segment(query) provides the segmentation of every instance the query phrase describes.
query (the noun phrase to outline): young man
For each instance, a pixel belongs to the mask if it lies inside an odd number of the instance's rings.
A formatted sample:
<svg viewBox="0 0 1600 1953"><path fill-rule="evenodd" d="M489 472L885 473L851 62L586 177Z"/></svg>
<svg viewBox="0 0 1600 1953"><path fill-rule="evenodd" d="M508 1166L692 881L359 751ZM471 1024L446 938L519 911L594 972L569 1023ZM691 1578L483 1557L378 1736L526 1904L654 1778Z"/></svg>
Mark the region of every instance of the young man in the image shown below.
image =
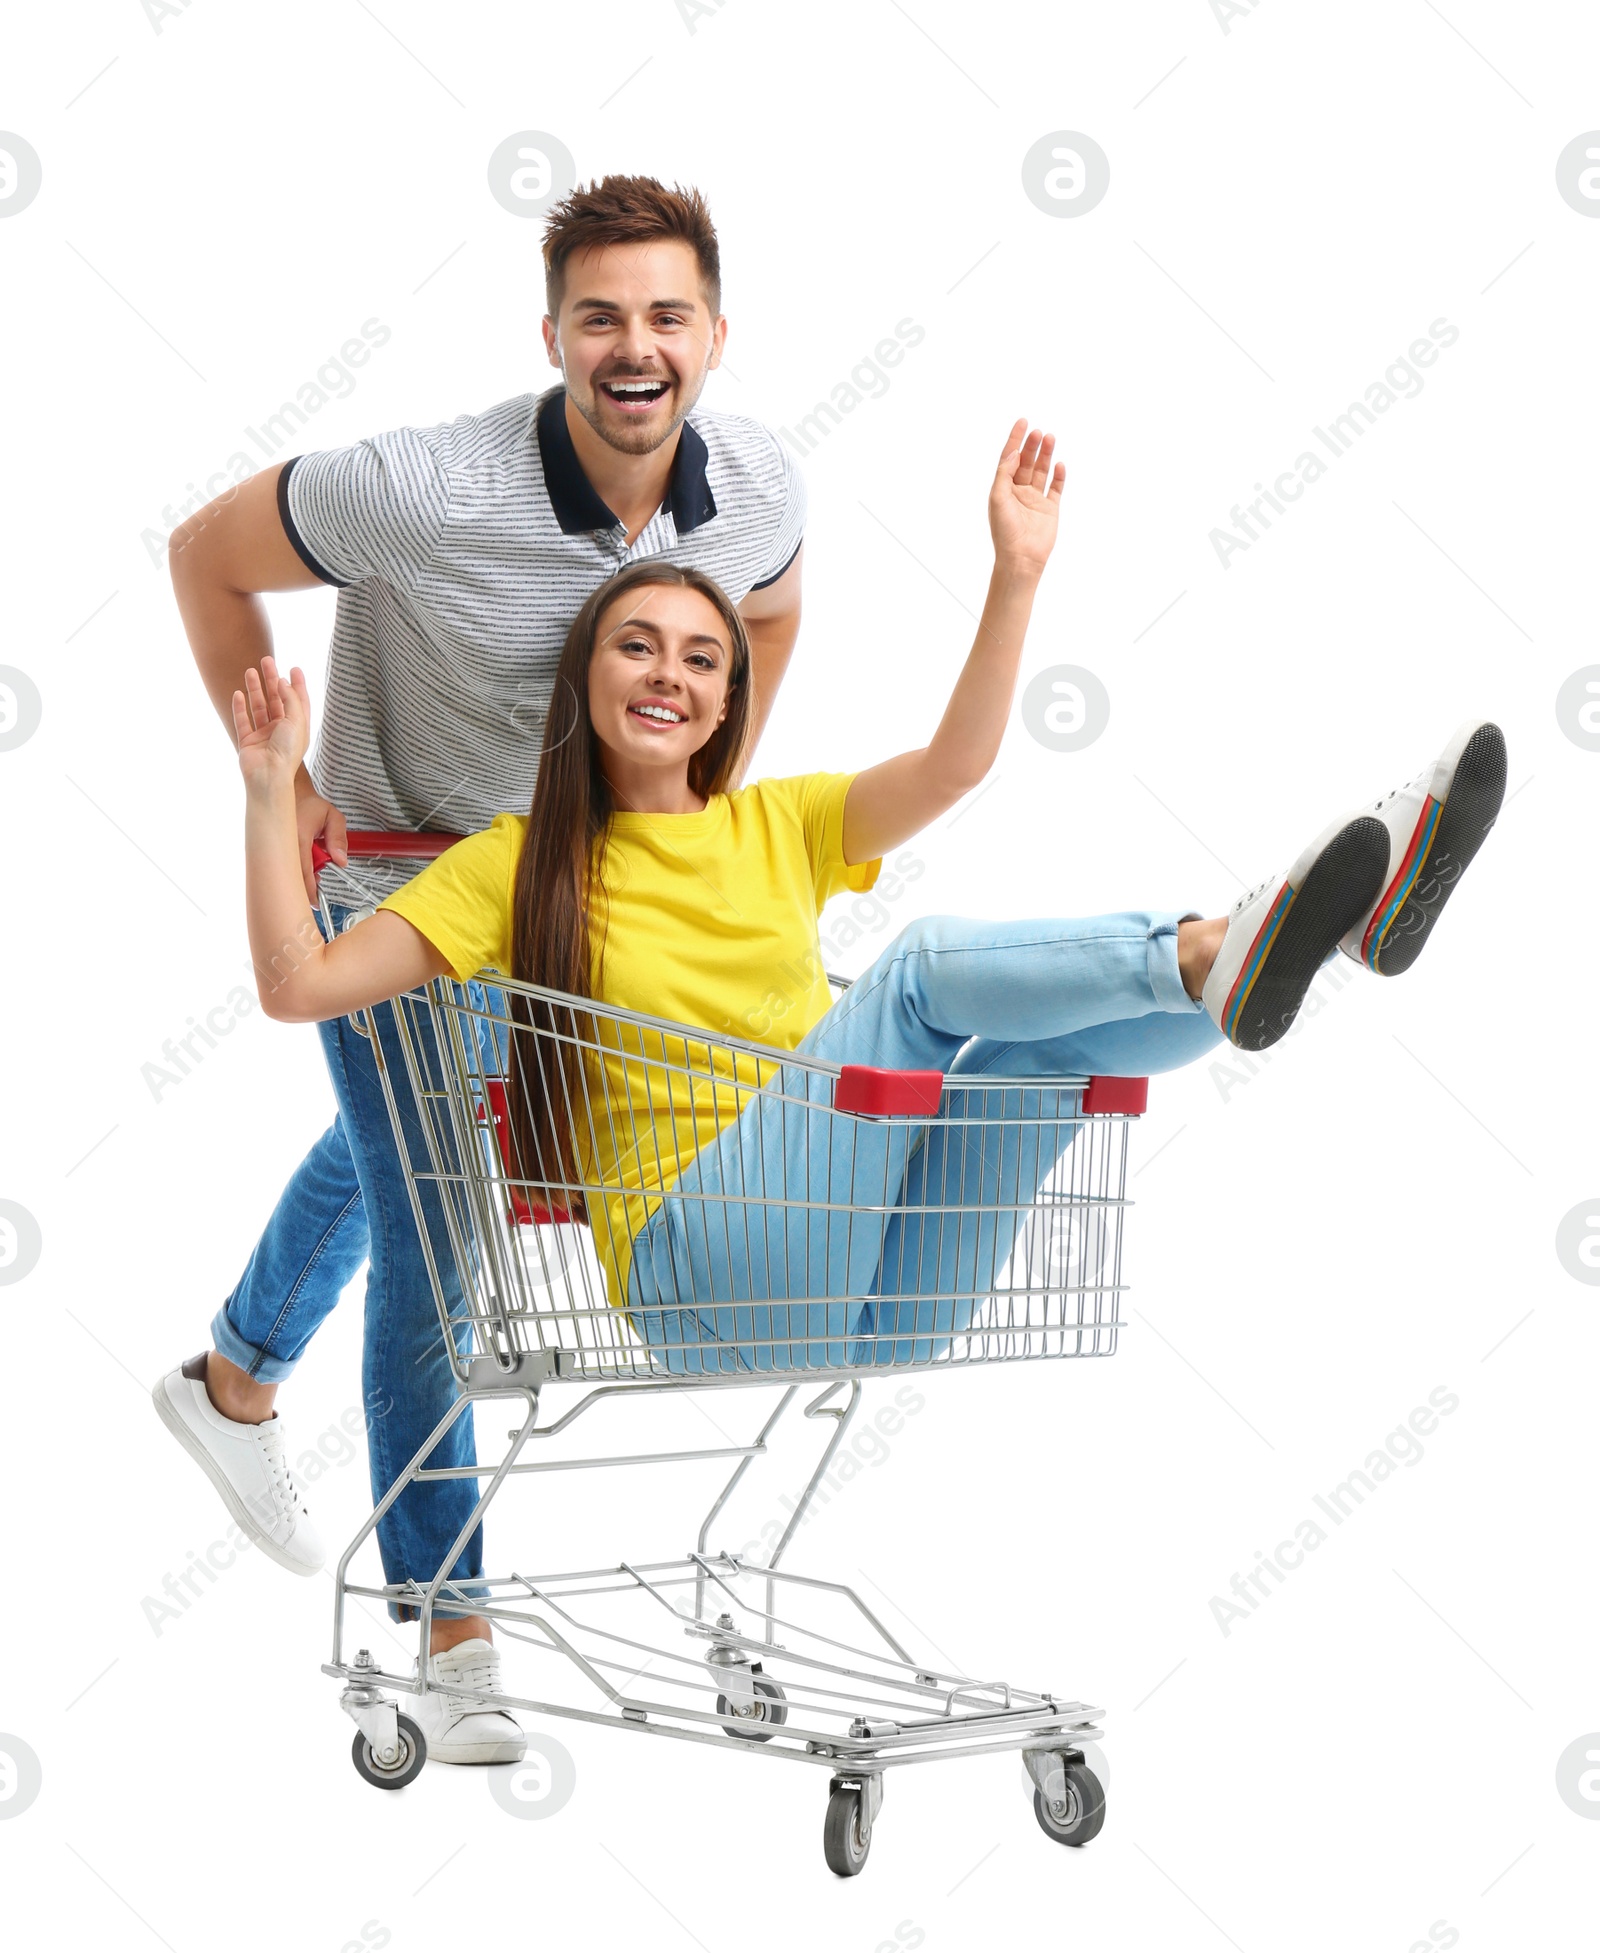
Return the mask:
<svg viewBox="0 0 1600 1953"><path fill-rule="evenodd" d="M324 871L335 929L405 880L415 863L347 872L346 829L475 831L530 804L553 675L567 624L590 592L625 564L658 555L707 570L735 596L750 632L758 734L798 636L805 489L785 447L754 420L696 410L725 341L717 238L703 199L645 178L609 177L557 204L546 221L544 345L563 383L427 429L403 428L268 469L173 531L172 579L190 645L215 708L232 734L232 696L272 643L260 593L332 584L339 590L318 743L296 781L298 839L308 895L316 902L311 843L321 835L338 867ZM278 1564L311 1575L325 1558L288 1467L275 1393L363 1260L368 1260L363 1371L373 1497L380 1499L449 1407L455 1391L424 1253L369 1040L344 1020L318 1025L339 1108L333 1123L291 1178L238 1284L210 1325L214 1347L161 1378L152 1393L163 1421L211 1478L235 1519ZM466 1477L409 1487L377 1528L387 1581L431 1581L475 1504L478 1483ZM436 1761L496 1763L520 1759L524 1736L512 1717L433 1691L416 1705ZM464 1690L499 1685L488 1621L466 1615L432 1622L433 1677ZM391 1005L370 1013L392 1083L404 1094L407 1074ZM475 1463L470 1415L460 1418L427 1462L437 1468ZM454 1316L463 1308L435 1196L428 1228ZM475 1529L451 1572L463 1582L482 1574L482 1528ZM419 1165L426 1159L419 1123L409 1143Z"/></svg>

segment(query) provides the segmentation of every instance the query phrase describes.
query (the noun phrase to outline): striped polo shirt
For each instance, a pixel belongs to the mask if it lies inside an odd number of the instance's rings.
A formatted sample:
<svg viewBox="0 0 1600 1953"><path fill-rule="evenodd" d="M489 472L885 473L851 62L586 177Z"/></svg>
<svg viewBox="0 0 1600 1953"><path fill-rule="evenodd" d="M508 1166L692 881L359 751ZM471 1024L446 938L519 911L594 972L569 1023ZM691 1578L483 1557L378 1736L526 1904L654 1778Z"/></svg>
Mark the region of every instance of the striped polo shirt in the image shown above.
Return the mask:
<svg viewBox="0 0 1600 1953"><path fill-rule="evenodd" d="M806 505L803 481L787 449L767 428L748 418L696 410L681 426L666 499L633 544L582 470L566 424L563 387L523 395L434 427L395 429L343 448L295 456L278 477L278 504L287 536L309 569L339 590L318 734L307 768L317 788L355 829L480 831L501 811L525 812L531 801L554 676L570 619L597 586L626 565L657 555L714 576L735 602L782 576L801 546ZM362 861L324 872L325 891L338 903L376 901L406 880L415 867Z"/></svg>

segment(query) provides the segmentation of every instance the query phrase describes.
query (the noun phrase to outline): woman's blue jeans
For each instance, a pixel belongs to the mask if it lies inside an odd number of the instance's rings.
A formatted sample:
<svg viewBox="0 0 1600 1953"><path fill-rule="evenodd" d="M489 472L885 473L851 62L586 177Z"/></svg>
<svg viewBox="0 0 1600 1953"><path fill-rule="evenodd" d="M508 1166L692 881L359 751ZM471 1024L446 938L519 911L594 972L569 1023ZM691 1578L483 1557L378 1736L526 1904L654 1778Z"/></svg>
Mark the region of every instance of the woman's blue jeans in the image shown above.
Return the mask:
<svg viewBox="0 0 1600 1953"><path fill-rule="evenodd" d="M981 1080L1092 1075L1144 1076L1185 1066L1221 1041L1221 1033L1178 975L1176 912L1132 911L1080 919L991 922L937 916L910 924L804 1037L797 1051L832 1062L943 1071L951 1085L946 1111L973 1126L853 1118L831 1111L832 1078L787 1066L689 1165L634 1240L629 1286L631 1320L671 1373L703 1374L928 1360L979 1306L973 1294L1000 1274L1032 1198L1076 1136L1074 1092L984 1089Z"/></svg>

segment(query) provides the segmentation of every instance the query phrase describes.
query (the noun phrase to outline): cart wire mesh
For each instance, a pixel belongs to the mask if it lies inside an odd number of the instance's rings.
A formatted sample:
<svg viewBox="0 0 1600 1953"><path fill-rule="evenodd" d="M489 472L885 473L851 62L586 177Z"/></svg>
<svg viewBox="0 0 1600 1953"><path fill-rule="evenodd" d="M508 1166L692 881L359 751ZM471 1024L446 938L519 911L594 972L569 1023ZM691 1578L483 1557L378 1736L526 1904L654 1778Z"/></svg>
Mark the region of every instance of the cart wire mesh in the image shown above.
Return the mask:
<svg viewBox="0 0 1600 1953"><path fill-rule="evenodd" d="M546 1374L593 1380L677 1377L749 1381L764 1372L836 1373L1113 1354L1117 1343L1130 1111L1096 1109L1097 1080L961 1074L865 1074L888 1080L931 1080L913 1111L850 1111L852 1068L493 975L468 985L442 977L394 1000L410 1107L385 1064L384 1080L398 1131L410 1121L408 1181L438 1303L464 1381L470 1358L509 1376L537 1355ZM447 1306L438 1258L447 1247L460 1293Z"/></svg>

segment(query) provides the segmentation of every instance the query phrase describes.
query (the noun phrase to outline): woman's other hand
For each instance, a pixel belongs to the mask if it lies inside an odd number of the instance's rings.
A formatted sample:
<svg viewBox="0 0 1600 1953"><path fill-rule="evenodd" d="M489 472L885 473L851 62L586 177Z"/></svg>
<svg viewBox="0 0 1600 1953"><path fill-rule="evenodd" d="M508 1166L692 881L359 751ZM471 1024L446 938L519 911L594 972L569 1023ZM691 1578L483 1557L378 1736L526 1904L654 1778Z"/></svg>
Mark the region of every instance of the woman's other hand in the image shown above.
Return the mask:
<svg viewBox="0 0 1600 1953"><path fill-rule="evenodd" d="M997 757L1008 719L1026 632L1040 576L1054 546L1065 470L1053 465L1054 437L1035 431L1022 418L1011 428L989 495L989 517L996 558L975 640L932 739L925 747L909 750L855 775L843 809L843 859L852 864L873 860L909 839L982 782Z"/></svg>
<svg viewBox="0 0 1600 1953"><path fill-rule="evenodd" d="M308 689L302 669L294 667L288 680L281 676L272 655L263 656L259 672L252 666L245 671L245 690L233 692L232 711L242 776L249 790L284 784L291 786L309 744L310 713Z"/></svg>
<svg viewBox="0 0 1600 1953"><path fill-rule="evenodd" d="M1064 464L1052 465L1056 437L1029 428L1026 417L1013 424L989 494L988 513L998 568L1039 576L1048 560L1056 540L1059 508L1065 475Z"/></svg>

